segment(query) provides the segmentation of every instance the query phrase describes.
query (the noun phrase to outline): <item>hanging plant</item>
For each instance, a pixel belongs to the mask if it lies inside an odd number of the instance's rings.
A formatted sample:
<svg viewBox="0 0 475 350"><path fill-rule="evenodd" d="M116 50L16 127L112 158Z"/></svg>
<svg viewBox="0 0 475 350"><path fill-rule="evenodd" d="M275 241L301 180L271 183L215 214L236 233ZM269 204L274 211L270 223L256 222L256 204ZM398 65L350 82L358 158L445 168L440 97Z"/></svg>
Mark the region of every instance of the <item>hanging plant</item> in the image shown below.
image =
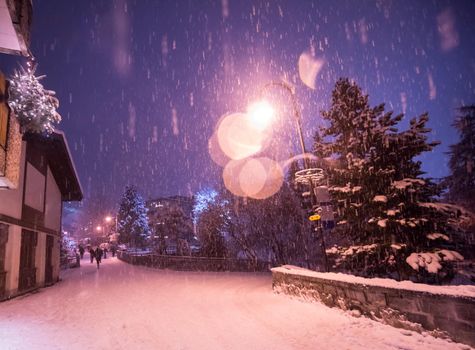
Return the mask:
<svg viewBox="0 0 475 350"><path fill-rule="evenodd" d="M53 132L55 128L55 124L57 124L61 121L61 117L57 111L59 105L59 101L55 96L55 92L50 90L46 90L40 82L45 76L35 77L36 65L31 60L27 65L26 69L22 67L14 72L13 76L10 80L8 104L13 111L21 126L22 132L43 133L49 134Z"/></svg>

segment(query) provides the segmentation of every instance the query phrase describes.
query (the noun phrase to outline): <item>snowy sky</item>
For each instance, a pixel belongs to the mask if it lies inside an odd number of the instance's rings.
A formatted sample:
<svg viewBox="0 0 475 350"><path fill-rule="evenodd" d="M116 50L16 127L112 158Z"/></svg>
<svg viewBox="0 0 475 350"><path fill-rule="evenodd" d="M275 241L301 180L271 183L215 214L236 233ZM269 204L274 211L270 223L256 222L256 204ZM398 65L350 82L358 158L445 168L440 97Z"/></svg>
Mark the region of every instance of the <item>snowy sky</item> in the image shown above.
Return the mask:
<svg viewBox="0 0 475 350"><path fill-rule="evenodd" d="M371 105L386 101L388 109L407 113L404 124L413 116L429 111L433 138L444 142L434 153L423 156L424 168L433 178L447 175L445 152L449 144L456 142L456 133L450 126L458 105L475 103L475 1L415 1L411 0L341 1L327 0L263 1L233 0L211 1L93 1L38 0L34 2L32 41L31 49L38 61L38 73L48 75L43 84L56 92L61 102L60 111L64 119L60 126L66 133L87 199L99 199L106 205L113 206L127 183L137 184L145 197L192 193L205 186L212 186L220 182L220 170L211 160L207 151L207 143L216 123L223 114L245 110L247 104L258 96L259 86L271 80L284 78L295 84L302 111L308 148L317 126L322 123L318 112L329 107L331 90L337 78L344 76L354 79L370 96ZM315 82L316 90L309 89L298 78L297 60L305 51L324 63ZM24 59L1 54L0 65L7 74ZM289 127L288 132L297 141L294 127Z"/></svg>

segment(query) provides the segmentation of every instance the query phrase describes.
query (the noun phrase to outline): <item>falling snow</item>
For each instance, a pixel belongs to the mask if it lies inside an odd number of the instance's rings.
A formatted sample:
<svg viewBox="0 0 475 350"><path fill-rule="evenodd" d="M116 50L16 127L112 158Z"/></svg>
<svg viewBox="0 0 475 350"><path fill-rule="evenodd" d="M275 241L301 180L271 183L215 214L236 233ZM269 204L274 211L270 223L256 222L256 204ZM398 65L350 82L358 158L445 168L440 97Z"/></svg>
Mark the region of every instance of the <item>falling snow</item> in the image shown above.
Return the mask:
<svg viewBox="0 0 475 350"><path fill-rule="evenodd" d="M398 131L408 129L414 116L429 113L427 143L438 141L442 144L416 158L427 178L441 180L449 174L448 148L457 142L457 130L452 126L460 106L475 104L475 2L470 0L448 1L379 0L357 1L288 1L224 0L208 1L100 0L76 1L51 0L34 2L30 51L39 63L37 74L46 76L41 83L55 91L63 121L58 127L67 134L72 154L85 193L82 204L64 203L63 230L93 235L92 226L116 210L124 186L134 184L145 199L182 195L197 198L204 207L226 189L246 205L248 200L271 200L286 184L288 172L295 161L336 167L334 153L320 160L309 146L325 123L321 112L330 109L334 84L341 76L360 86L372 106L381 103L395 116L402 113ZM268 274L210 273L184 273L138 268L108 258L99 271L84 261L81 268L64 272L61 282L53 287L0 304L0 349L79 349L96 348L313 349L317 348L356 349L465 349L461 345L410 332L404 332L316 304L306 304L273 294ZM355 200L336 203L361 216L367 204L382 211L363 219L381 233L395 226L402 232L413 232L429 223L425 217L402 216L407 205L393 196L412 193L429 184L421 178L388 179L391 195L374 190L365 204ZM466 257L450 249L411 252L405 260L409 270L437 273L449 262L465 263ZM467 210L455 205L428 201L417 202L417 209L445 214L473 225L473 220ZM350 257L378 251L377 245L351 241L345 248L327 246L326 252ZM1 54L0 66L7 77L27 62L26 57ZM452 236L437 226L420 235L430 244L452 244ZM332 195L364 196L368 188L345 182L330 188ZM371 160L346 152L343 159L357 169L364 169ZM405 252L410 243L393 240L388 246L396 252ZM473 159L465 161L463 168L472 175L475 164ZM353 221L335 219L337 227L351 227ZM344 141L351 145L360 141L350 136ZM262 234L256 238L256 246L265 241ZM195 225L203 208L195 211ZM294 234L293 227L278 234ZM357 120L349 118L349 126Z"/></svg>

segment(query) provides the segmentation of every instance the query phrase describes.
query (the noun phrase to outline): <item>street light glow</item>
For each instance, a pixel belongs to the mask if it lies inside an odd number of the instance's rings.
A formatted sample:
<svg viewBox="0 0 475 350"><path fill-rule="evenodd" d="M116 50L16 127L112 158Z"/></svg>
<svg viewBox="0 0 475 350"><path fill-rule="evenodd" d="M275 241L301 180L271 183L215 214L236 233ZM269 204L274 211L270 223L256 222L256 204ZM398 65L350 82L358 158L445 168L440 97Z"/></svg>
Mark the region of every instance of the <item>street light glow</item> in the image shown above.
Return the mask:
<svg viewBox="0 0 475 350"><path fill-rule="evenodd" d="M112 217L110 216L106 216L105 219L106 222L109 223L112 221Z"/></svg>
<svg viewBox="0 0 475 350"><path fill-rule="evenodd" d="M100 226L96 226L96 229L99 233L102 229L102 227Z"/></svg>
<svg viewBox="0 0 475 350"><path fill-rule="evenodd" d="M256 102L250 105L247 112L250 120L255 128L262 130L266 129L270 124L274 118L275 112L272 106L267 101L263 100L263 101Z"/></svg>

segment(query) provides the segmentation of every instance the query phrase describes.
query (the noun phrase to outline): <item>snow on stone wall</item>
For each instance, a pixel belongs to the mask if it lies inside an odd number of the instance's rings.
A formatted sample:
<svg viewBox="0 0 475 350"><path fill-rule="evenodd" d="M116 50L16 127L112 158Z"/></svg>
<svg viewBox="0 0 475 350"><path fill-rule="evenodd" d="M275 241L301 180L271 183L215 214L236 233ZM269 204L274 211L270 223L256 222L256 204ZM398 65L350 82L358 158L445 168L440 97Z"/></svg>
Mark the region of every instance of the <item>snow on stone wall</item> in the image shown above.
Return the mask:
<svg viewBox="0 0 475 350"><path fill-rule="evenodd" d="M436 336L444 336L449 337L456 341L475 346L475 286L434 286L414 283L407 281L400 282L392 280L379 278L369 279L349 275L333 273L321 273L291 266L284 266L271 269L273 277L273 289L278 293L282 293L313 301L319 301L330 307L336 307L350 311L354 314L362 314L378 321L400 328L414 330L420 332L427 330Z"/></svg>

